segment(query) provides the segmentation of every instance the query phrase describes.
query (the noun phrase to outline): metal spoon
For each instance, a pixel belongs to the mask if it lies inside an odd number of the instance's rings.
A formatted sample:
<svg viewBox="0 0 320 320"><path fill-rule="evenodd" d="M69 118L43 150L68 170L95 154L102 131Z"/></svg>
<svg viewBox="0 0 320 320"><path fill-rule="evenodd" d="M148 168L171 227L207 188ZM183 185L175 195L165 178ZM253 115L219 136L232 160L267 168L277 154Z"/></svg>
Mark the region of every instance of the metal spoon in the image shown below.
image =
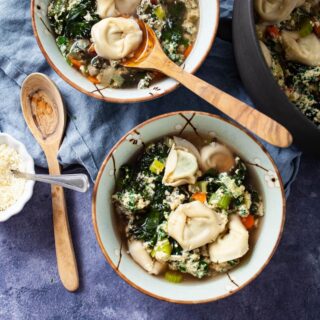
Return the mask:
<svg viewBox="0 0 320 320"><path fill-rule="evenodd" d="M89 189L90 185L88 177L84 174L68 174L55 176L44 174L31 174L14 170L11 170L15 177L34 181L46 183L54 185L58 185L75 191L81 192L85 192Z"/></svg>
<svg viewBox="0 0 320 320"><path fill-rule="evenodd" d="M193 92L246 128L250 130L258 136L271 144L280 147L287 147L291 145L292 141L292 137L289 131L280 124L262 113L234 97L213 86L191 74L187 72L170 60L163 51L158 39L152 29L142 21L138 20L139 24L144 35L144 39L138 49L134 52L133 56L126 59L122 62L122 66L141 69L150 69L159 71L168 76L176 80Z"/></svg>
<svg viewBox="0 0 320 320"><path fill-rule="evenodd" d="M44 151L47 159L50 175L60 175L61 173L59 164L57 158L59 148L64 135L66 121L65 108L59 91L55 84L46 75L39 73L33 73L28 76L22 84L20 97L23 114L26 122L31 132ZM78 289L79 285L79 278L77 265L68 219L67 210L63 188L53 184L52 191L53 225L58 269L61 280L65 288L70 291L74 291Z"/></svg>

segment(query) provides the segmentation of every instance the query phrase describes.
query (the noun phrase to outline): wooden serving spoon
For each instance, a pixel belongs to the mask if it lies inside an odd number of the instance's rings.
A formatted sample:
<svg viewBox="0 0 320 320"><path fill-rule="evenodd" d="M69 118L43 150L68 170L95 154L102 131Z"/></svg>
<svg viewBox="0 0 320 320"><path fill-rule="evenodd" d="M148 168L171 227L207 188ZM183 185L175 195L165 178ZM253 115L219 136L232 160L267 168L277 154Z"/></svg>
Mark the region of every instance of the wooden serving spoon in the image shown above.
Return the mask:
<svg viewBox="0 0 320 320"><path fill-rule="evenodd" d="M132 57L123 60L122 65L128 67L133 68L150 69L159 71L168 76L175 79L196 94L240 124L254 133L261 138L273 145L280 147L287 147L291 145L292 141L292 137L288 130L278 123L262 113L234 97L226 93L189 73L185 71L170 60L163 51L159 42L153 30L146 24L139 20L140 27L143 32L143 40L138 49L134 52Z"/></svg>
<svg viewBox="0 0 320 320"><path fill-rule="evenodd" d="M60 167L57 158L58 151L64 134L66 119L65 108L59 91L55 84L46 75L39 73L32 73L23 82L20 95L22 109L25 120L30 130L35 138L42 148L46 156L50 175L61 175ZM79 288L79 281L78 270L72 240L69 225L64 192L62 186L52 185L52 192L53 222L58 271L62 282L66 289L73 292Z"/></svg>

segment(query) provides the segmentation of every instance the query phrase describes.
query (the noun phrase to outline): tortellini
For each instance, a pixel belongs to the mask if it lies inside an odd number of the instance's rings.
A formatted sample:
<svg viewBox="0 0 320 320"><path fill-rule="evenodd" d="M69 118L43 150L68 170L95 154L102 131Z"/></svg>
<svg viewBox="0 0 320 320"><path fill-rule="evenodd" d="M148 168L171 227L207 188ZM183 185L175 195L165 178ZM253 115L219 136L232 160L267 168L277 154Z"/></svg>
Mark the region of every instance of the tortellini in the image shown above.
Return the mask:
<svg viewBox="0 0 320 320"><path fill-rule="evenodd" d="M225 236L219 237L217 241L209 245L209 250L210 260L215 263L221 263L233 260L239 258L243 256L248 252L249 248L249 233L244 226L241 221L238 215L233 214L235 215L231 215L229 225L229 231Z"/></svg>
<svg viewBox="0 0 320 320"><path fill-rule="evenodd" d="M184 139L176 137L174 137L174 142L171 148L170 152L166 161L165 170L163 180L163 184L170 186L179 186L185 184L194 184L201 173L199 169L198 158L200 157L199 152L191 143Z"/></svg>
<svg viewBox="0 0 320 320"><path fill-rule="evenodd" d="M102 19L108 17L114 17L118 16L122 14L127 14L132 15L135 11L141 0L97 0L97 13Z"/></svg>
<svg viewBox="0 0 320 320"><path fill-rule="evenodd" d="M215 169L219 172L226 172L230 170L235 164L235 160L231 151L224 145L220 144L216 142L213 142L203 147L200 152L201 158L201 167L204 172L210 169Z"/></svg>
<svg viewBox="0 0 320 320"><path fill-rule="evenodd" d="M122 14L127 14L131 15L131 14L135 13L136 10L141 1L142 0L115 0L116 5L116 9Z"/></svg>
<svg viewBox="0 0 320 320"><path fill-rule="evenodd" d="M155 260L151 258L151 257L143 245L143 241L134 240L128 242L128 246L129 252L134 261L138 263L141 267L151 274L153 274L157 275L164 271L166 269L166 265L165 264Z"/></svg>
<svg viewBox="0 0 320 320"><path fill-rule="evenodd" d="M199 201L193 201L193 202L182 204L174 211L169 215L168 222L168 234L179 243L180 246L185 250L193 250L209 243L213 242L224 229L227 222L227 217L226 215L215 212Z"/></svg>
<svg viewBox="0 0 320 320"><path fill-rule="evenodd" d="M192 143L187 140L186 139L175 136L174 135L173 140L177 148L186 150L193 154L197 159L200 164L201 159L200 154L198 150Z"/></svg>
<svg viewBox="0 0 320 320"><path fill-rule="evenodd" d="M288 19L290 15L295 8L300 6L304 4L305 0L255 0L255 8L258 13L262 19L262 20L273 23L277 23Z"/></svg>
<svg viewBox="0 0 320 320"><path fill-rule="evenodd" d="M320 66L320 41L318 37L313 33L309 34L310 35L304 37L300 37L298 32L282 31L282 40L287 60L299 62L309 66Z"/></svg>
<svg viewBox="0 0 320 320"><path fill-rule="evenodd" d="M93 26L91 32L92 38L94 43L95 49L98 55L106 59L113 60L119 60L126 57L138 48L142 41L143 37L142 31L140 29L138 24L135 20L127 18L117 17L119 18L106 18L100 21Z"/></svg>
<svg viewBox="0 0 320 320"><path fill-rule="evenodd" d="M263 43L265 42L259 41L260 46L262 53L269 68L272 66L272 57L270 51L266 45Z"/></svg>

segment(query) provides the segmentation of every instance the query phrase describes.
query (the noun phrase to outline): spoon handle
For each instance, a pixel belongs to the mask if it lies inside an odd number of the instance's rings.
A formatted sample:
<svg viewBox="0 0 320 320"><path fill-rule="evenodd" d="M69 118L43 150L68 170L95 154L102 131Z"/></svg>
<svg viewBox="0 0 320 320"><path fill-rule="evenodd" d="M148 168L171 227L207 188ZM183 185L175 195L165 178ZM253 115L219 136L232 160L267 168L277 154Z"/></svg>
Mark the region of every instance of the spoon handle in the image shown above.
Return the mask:
<svg viewBox="0 0 320 320"><path fill-rule="evenodd" d="M13 171L14 175L21 178L50 184L57 185L76 191L81 192L85 192L89 189L90 185L87 175L83 174L71 174L57 175L35 174L31 174L17 171Z"/></svg>
<svg viewBox="0 0 320 320"><path fill-rule="evenodd" d="M289 131L279 123L255 109L245 103L213 86L193 75L183 70L183 69L167 59L165 62L158 66L158 70L175 79L196 94L218 109L243 126L248 129L261 138L273 145L280 147L287 147L291 145L292 141L292 137Z"/></svg>
<svg viewBox="0 0 320 320"><path fill-rule="evenodd" d="M60 186L52 185L52 197L53 219L53 223L55 243L58 271L63 284L66 289L72 292L77 290L79 286L79 278L77 265L68 219L65 197L63 188ZM46 154L48 163L49 171L51 175L60 175L60 167L56 157L52 154L47 152Z"/></svg>

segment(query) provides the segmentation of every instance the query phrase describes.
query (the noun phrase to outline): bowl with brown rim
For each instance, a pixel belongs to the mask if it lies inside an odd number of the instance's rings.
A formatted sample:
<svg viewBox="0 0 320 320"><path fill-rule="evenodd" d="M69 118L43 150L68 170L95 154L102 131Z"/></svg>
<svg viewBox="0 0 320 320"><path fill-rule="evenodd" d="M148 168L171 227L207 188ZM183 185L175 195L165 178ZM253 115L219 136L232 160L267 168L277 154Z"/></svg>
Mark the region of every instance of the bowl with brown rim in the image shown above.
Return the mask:
<svg viewBox="0 0 320 320"><path fill-rule="evenodd" d="M171 302L190 304L214 301L228 296L237 292L251 282L259 275L269 262L276 249L282 234L285 218L285 199L283 186L280 174L272 158L260 143L251 135L235 124L211 114L193 111L185 111L165 114L146 121L128 132L119 140L106 157L99 172L95 185L92 202L92 216L94 229L98 243L104 256L116 273L129 284L142 292L155 298ZM121 165L128 163L131 158L142 150L149 143L169 135L189 135L194 134L205 136L214 136L220 141L228 146L245 162L252 182L262 197L265 209L265 213L252 237L249 256L238 266L227 273L201 280L188 281L177 284L167 282L163 277L150 275L132 260L126 249L126 245L119 233L119 225L112 201L112 195L115 190L117 174Z"/></svg>
<svg viewBox="0 0 320 320"><path fill-rule="evenodd" d="M47 61L62 79L79 91L89 96L109 102L120 103L130 103L146 101L158 98L172 91L178 87L177 81L169 78L163 78L151 84L150 88L142 89L133 88L119 89L105 88L105 86L92 83L77 70L69 65L61 54L55 41L55 37L50 25L47 15L49 0L31 0L31 10L32 24L35 37L40 48ZM194 44L192 50L183 64L185 70L192 73L196 72L204 61L211 48L215 38L219 21L219 0L208 1L204 0L198 0L199 6L199 14L200 16L197 36Z"/></svg>

